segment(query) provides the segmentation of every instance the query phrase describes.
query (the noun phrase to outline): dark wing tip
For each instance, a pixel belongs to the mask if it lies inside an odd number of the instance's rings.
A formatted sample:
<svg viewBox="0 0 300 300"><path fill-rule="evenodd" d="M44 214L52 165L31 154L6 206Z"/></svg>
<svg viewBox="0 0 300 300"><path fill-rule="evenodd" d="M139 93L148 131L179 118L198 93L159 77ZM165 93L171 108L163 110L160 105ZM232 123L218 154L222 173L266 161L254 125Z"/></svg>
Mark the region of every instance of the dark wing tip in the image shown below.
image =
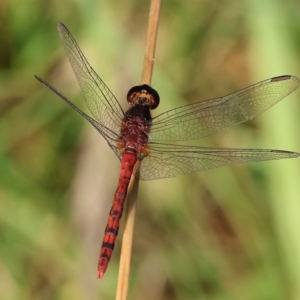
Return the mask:
<svg viewBox="0 0 300 300"><path fill-rule="evenodd" d="M278 76L271 78L271 82L277 81L281 81L290 79L292 76L290 75L280 75L282 76Z"/></svg>
<svg viewBox="0 0 300 300"><path fill-rule="evenodd" d="M300 158L300 153L296 152L294 152L283 150L271 150L271 152L281 154L286 155L286 157L291 157L292 159L292 157L296 158Z"/></svg>
<svg viewBox="0 0 300 300"><path fill-rule="evenodd" d="M59 22L58 21L57 27L58 31L63 30L68 33L69 33L68 29L67 28L63 23Z"/></svg>
<svg viewBox="0 0 300 300"><path fill-rule="evenodd" d="M42 83L43 83L43 80L41 78L36 75L34 75L35 78Z"/></svg>
<svg viewBox="0 0 300 300"><path fill-rule="evenodd" d="M280 75L282 76L278 76L271 78L271 82L280 81L287 80L293 77L294 79L294 76L290 75Z"/></svg>

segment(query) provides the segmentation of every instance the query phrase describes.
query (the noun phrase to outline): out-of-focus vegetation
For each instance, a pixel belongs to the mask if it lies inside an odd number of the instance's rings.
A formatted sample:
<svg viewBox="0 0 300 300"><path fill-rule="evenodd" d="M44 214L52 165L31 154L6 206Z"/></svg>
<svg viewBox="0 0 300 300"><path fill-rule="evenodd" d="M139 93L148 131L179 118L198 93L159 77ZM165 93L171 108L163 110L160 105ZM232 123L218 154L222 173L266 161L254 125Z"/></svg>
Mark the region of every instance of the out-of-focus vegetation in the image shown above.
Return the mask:
<svg viewBox="0 0 300 300"><path fill-rule="evenodd" d="M86 111L76 80L68 63L56 31L58 20L67 25L94 68L126 108L124 96L129 88L140 80L148 13L148 6L145 1L55 1L12 0L1 2L0 21L0 230L0 299L114 299L117 279L121 233L107 273L102 281L96 280L96 266L106 220L118 178L119 163L100 135L74 111L34 79L33 74L37 74L52 84ZM299 299L300 291L300 161L295 159L227 167L178 178L141 183L133 251L129 299L244 299ZM298 0L284 1L211 1L163 1L153 83L161 97L161 104L156 113L184 104L224 95L263 79L284 74L291 74L300 77L300 4ZM199 141L198 145L225 147L275 148L300 152L300 95L298 91L255 120Z"/></svg>

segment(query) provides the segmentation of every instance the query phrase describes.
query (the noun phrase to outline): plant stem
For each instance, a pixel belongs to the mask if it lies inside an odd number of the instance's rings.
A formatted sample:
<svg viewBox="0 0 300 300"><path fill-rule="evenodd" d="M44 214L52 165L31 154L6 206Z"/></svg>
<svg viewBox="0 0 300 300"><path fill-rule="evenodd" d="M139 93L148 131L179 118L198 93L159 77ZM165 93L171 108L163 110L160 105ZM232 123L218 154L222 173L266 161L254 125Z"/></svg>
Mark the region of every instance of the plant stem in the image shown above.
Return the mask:
<svg viewBox="0 0 300 300"><path fill-rule="evenodd" d="M135 216L139 183L138 176L140 165L140 161L137 161L135 168L135 176L132 176L128 191L125 221L121 252L119 273L116 300L126 300L127 296L129 280L130 264L133 237ZM154 62L155 48L157 36L160 8L161 0L151 0L151 3L149 15L148 29L146 43L142 76L141 83L151 85L152 74Z"/></svg>

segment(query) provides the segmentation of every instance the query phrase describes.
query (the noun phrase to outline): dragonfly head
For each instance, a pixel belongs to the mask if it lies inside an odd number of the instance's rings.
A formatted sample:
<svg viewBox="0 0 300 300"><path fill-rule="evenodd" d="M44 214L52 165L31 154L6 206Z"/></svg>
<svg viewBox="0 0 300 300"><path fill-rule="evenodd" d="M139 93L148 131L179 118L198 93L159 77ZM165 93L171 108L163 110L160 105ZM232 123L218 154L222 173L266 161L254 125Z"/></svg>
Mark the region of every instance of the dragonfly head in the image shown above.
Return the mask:
<svg viewBox="0 0 300 300"><path fill-rule="evenodd" d="M127 94L127 99L128 103L132 106L138 104L136 105L141 105L148 106L152 109L156 109L159 104L160 100L159 94L154 89L149 86L145 84L144 85L136 86L132 87Z"/></svg>

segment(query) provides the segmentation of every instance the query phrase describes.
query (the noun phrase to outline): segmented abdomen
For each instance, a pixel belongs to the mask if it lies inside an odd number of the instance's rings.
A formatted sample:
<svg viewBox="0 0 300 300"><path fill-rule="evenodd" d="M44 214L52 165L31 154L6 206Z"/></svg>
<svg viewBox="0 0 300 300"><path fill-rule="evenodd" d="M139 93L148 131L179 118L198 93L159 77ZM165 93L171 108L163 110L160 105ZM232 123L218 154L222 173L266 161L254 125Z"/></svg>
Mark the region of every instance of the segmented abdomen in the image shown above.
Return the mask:
<svg viewBox="0 0 300 300"><path fill-rule="evenodd" d="M103 242L101 247L99 260L98 265L98 278L102 278L106 270L114 248L116 237L118 233L119 226L122 215L124 204L126 198L128 186L132 175L133 169L137 160L137 155L133 152L128 151L123 154L120 175L117 190L116 190L114 199L105 231Z"/></svg>

